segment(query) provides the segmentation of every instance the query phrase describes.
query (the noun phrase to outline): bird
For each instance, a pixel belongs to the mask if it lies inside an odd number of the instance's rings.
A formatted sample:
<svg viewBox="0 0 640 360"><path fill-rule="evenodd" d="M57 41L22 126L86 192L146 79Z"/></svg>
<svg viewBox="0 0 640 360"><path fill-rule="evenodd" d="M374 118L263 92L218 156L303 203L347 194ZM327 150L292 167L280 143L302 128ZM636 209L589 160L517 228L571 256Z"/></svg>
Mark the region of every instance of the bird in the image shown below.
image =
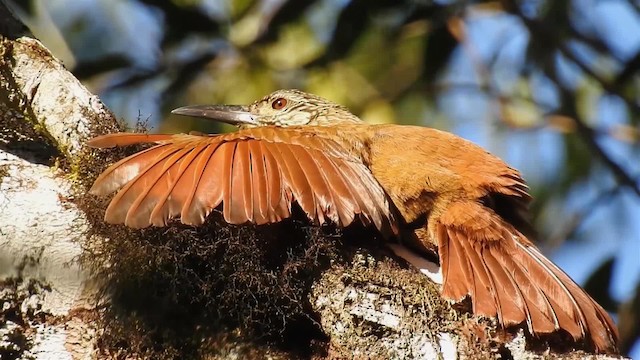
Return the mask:
<svg viewBox="0 0 640 360"><path fill-rule="evenodd" d="M318 96L293 89L276 91L248 105L192 105L173 110L173 114L200 117L236 125L238 131L221 134L161 134L115 133L98 136L87 142L91 148L108 148L148 143L153 146L116 162L99 175L88 192L98 196L107 196L117 191L105 211L105 222L137 228L167 226L174 218L188 225L201 225L213 210L219 211L227 224L261 224L278 222L291 216L295 205L316 225L331 223L344 228L354 223L374 227L387 239L400 239L418 250L437 255L442 274L442 297L454 303L469 299L474 316L493 318L504 328L521 327L534 337L560 333L596 353L616 353L618 338L616 326L607 312L562 270L543 255L533 242L527 208L532 199L520 173L476 144L450 133L426 127L390 124L367 124L343 106Z"/></svg>

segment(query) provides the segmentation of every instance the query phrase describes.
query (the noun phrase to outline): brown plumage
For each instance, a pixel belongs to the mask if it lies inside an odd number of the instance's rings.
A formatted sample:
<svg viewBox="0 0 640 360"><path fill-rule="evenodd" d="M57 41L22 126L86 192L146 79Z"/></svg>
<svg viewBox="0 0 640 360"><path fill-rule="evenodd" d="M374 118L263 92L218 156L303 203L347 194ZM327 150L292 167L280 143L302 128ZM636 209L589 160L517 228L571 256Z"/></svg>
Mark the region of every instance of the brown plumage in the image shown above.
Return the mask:
<svg viewBox="0 0 640 360"><path fill-rule="evenodd" d="M560 269L542 255L527 237L527 207L530 200L525 183L518 172L479 147L451 134L428 128L412 126L364 124L345 108L318 97L295 90L280 90L248 106L199 106L177 109L175 113L206 117L240 125L242 129L234 133L205 136L180 134L172 135L110 134L90 140L89 146L101 148L151 142L157 145L115 163L97 179L91 190L93 194L106 195L120 189L106 211L105 220L111 223L123 223L131 227L164 226L170 218L179 218L185 224L199 225L214 208L220 208L226 221L233 224L276 222L291 215L294 202L316 223L333 222L342 227L357 221L373 225L388 237L412 232L421 248L438 252L443 274L443 296L454 302L470 296L474 315L496 317L504 328L524 323L530 333L537 336L563 330L577 342L583 341L598 353L616 352L617 330L609 315Z"/></svg>

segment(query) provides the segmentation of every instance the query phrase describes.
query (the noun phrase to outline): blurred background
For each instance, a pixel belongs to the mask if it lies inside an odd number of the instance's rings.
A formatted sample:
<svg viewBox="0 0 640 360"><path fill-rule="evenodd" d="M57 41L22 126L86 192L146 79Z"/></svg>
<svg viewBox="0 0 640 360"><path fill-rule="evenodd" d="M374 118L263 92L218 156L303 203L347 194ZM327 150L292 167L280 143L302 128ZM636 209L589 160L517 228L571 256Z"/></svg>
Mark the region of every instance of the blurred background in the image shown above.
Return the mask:
<svg viewBox="0 0 640 360"><path fill-rule="evenodd" d="M370 123L418 124L451 131L490 150L523 172L536 199L532 208L542 250L590 292L615 317L621 327L622 349L636 359L640 358L640 212L640 2L629 0L432 1L421 0L15 0L7 2L32 31L91 91L99 95L117 116L133 126L138 120L147 121L153 132L225 131L208 122L169 116L170 109L189 104L216 103L248 103L278 88L300 88L343 104Z"/></svg>

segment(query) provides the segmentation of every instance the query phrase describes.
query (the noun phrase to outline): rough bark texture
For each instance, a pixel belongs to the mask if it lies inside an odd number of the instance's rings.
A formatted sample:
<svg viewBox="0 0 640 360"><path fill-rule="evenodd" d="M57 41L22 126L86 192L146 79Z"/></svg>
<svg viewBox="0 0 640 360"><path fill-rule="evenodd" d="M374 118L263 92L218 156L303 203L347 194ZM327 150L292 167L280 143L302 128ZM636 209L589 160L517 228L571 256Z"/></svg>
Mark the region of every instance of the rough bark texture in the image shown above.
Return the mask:
<svg viewBox="0 0 640 360"><path fill-rule="evenodd" d="M529 351L524 335L500 337L490 321L480 321L462 315L440 299L437 285L378 245L359 242L347 235L338 242L331 236L301 235L302 248L296 242L285 244L287 255L260 250L266 230L278 242L287 229L252 230L248 235L240 228L225 230L219 222L212 231L176 226L168 230L133 231L99 224L104 201L84 197L85 187L109 158L95 159L96 154L83 149L83 142L93 134L118 129L114 118L97 97L89 93L38 41L30 37L0 1L0 250L0 358L82 359L103 358L173 358L196 357L215 359L238 358L430 358L590 358L579 351L556 355L548 350ZM159 328L158 324L187 328L182 330ZM303 234L309 228L289 224ZM217 233L199 244L197 240L213 232ZM252 258L253 254L269 261L260 262ZM217 261L228 262L225 266L210 265ZM221 288L201 280L212 279ZM179 318L171 321L161 313ZM147 318L139 315L150 308Z"/></svg>

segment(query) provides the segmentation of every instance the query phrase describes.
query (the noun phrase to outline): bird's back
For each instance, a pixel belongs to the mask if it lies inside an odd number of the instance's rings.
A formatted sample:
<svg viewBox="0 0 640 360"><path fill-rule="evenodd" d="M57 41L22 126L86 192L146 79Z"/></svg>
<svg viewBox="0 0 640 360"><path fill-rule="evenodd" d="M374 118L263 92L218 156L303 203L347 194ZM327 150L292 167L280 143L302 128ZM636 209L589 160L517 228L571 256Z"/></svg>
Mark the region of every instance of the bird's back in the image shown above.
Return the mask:
<svg viewBox="0 0 640 360"><path fill-rule="evenodd" d="M514 195L526 204L529 200L526 186L518 171L474 143L449 133L430 128L417 126L386 125L352 125L344 127L335 134L342 139L342 143L360 153L363 161L368 165L374 176L396 204L410 205L419 199L421 204L430 197L435 197L430 201L437 201L436 195L442 198L445 194L447 199L466 198L480 199L493 193L502 193L508 196ZM408 223L424 213L424 204L419 209L408 205L402 214Z"/></svg>

